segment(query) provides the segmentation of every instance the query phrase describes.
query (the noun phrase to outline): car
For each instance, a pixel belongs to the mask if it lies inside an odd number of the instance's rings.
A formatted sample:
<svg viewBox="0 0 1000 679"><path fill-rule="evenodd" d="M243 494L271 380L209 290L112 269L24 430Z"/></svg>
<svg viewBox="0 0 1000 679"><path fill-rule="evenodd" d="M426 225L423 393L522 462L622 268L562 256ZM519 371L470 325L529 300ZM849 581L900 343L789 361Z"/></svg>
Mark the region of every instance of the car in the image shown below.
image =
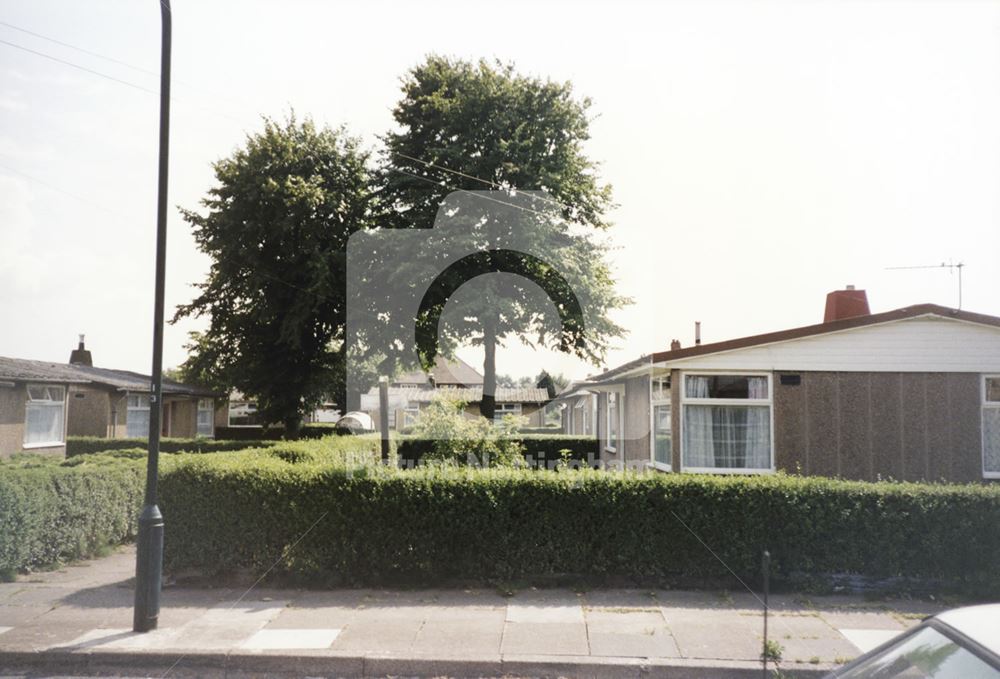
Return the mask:
<svg viewBox="0 0 1000 679"><path fill-rule="evenodd" d="M827 675L827 679L1000 679L1000 604L987 604L952 609L928 618L919 625L892 639Z"/></svg>

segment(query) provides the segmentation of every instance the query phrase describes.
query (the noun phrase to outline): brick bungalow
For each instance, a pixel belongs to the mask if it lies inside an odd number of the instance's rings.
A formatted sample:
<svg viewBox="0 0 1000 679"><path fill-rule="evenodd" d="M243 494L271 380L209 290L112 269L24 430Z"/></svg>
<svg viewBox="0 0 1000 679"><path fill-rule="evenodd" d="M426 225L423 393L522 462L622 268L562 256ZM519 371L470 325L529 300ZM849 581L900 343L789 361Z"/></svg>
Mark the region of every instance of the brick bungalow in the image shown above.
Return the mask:
<svg viewBox="0 0 1000 679"><path fill-rule="evenodd" d="M132 372L95 367L82 339L67 364L0 357L0 458L24 451L65 454L66 436L89 436L113 438L144 438L148 435L150 376ZM209 390L163 379L163 435L182 438L214 435L214 413L219 395Z"/></svg>
<svg viewBox="0 0 1000 679"><path fill-rule="evenodd" d="M597 431L603 460L634 467L652 467L660 470L732 474L786 472L860 479L935 480L969 482L1000 478L1000 318L925 303L878 314L870 313L865 292L849 288L828 294L824 323L682 349L675 340L670 350L642 357L576 385L597 394Z"/></svg>

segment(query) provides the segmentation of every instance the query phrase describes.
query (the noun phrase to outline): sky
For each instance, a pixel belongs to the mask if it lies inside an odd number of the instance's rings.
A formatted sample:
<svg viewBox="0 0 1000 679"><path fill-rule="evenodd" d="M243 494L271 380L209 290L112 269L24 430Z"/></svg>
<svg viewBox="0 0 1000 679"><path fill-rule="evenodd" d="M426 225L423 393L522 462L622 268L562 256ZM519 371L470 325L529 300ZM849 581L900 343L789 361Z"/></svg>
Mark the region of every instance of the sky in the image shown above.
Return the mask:
<svg viewBox="0 0 1000 679"><path fill-rule="evenodd" d="M573 83L575 92L594 100L588 155L601 164L601 178L615 188L609 259L620 292L635 301L613 317L630 332L607 355L607 367L667 347L674 337L689 346L698 320L705 343L821 322L826 293L849 284L866 289L874 312L925 302L958 306L958 277L949 269L891 270L896 267L963 263L963 309L1000 316L1000 1L603 2L325 2L301 0L175 0L167 285L167 312L190 300L210 266L174 206L194 208L213 184L211 163L232 153L260 124L260 115L282 118L290 110L331 126L344 125L374 150L393 123L390 111L399 97L400 78L428 54L513 61L521 72ZM148 372L151 361L158 107L159 9L154 0L0 0L0 356L65 362L82 332L97 365ZM557 352L523 347L516 342L498 352L498 372L519 376L547 370L579 379L599 369ZM164 366L183 362L188 332L205 326L194 318L166 327ZM459 355L481 365L481 354L467 347Z"/></svg>

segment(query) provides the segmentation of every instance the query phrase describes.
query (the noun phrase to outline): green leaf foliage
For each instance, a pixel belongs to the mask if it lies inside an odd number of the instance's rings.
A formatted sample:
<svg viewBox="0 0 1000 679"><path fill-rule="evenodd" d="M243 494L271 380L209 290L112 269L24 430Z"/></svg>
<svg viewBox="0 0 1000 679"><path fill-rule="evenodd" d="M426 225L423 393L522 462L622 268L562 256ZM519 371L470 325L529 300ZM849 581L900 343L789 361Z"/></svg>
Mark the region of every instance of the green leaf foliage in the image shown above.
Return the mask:
<svg viewBox="0 0 1000 679"><path fill-rule="evenodd" d="M191 303L179 307L174 318L208 316L209 329L192 335L191 356L181 369L186 380L226 390L235 388L256 402L262 421L285 424L285 431L295 434L304 415L318 405L325 396L339 396L344 381L345 253L349 235L366 226L370 180L366 166L368 153L342 129L317 128L310 119L298 123L294 116L281 123L265 118L263 131L248 136L245 146L214 165L216 184L202 201L205 212L182 210L183 218L192 226L196 243L212 262L207 280L199 285L199 294Z"/></svg>

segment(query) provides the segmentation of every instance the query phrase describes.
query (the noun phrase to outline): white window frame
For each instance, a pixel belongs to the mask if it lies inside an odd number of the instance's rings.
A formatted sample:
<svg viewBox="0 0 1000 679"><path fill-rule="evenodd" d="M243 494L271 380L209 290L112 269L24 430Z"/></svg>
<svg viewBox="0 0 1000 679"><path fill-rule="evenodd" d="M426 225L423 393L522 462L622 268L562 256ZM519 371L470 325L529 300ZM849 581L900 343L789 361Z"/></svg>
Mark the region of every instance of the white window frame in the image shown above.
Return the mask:
<svg viewBox="0 0 1000 679"><path fill-rule="evenodd" d="M215 427L214 420L215 414L214 399L210 398L198 398L196 405L196 437L210 438L214 438L215 432ZM209 413L209 425L210 433L204 435L200 430L200 424L199 420L201 413L206 409ZM203 408L202 404L207 401L209 405L208 409Z"/></svg>
<svg viewBox="0 0 1000 679"><path fill-rule="evenodd" d="M227 409L227 428L261 428L261 424L233 424L232 421L233 416L232 412L234 406L233 402L229 402ZM248 407L252 405L254 409L254 414L258 413L256 402L245 401ZM238 403L244 403L243 401Z"/></svg>
<svg viewBox="0 0 1000 679"><path fill-rule="evenodd" d="M671 391L667 390L665 398L653 398L653 382L659 380L670 380L670 375L664 375L651 377L649 384L649 400L650 406L649 411L650 423L649 446L650 466L661 471L672 472L673 470L672 460L673 440L674 436L672 422L673 412L671 395ZM655 411L658 406L666 406L670 408L671 424L671 461L667 463L658 462L655 458L656 430Z"/></svg>
<svg viewBox="0 0 1000 679"><path fill-rule="evenodd" d="M24 430L22 440L22 449L26 450L53 447L65 445L67 422L67 402L68 390L66 385L37 383L30 383L25 385L25 401ZM60 440L27 443L28 431L28 410L32 402L50 406L59 402L51 400L32 399L30 392L31 388L60 389L63 397L61 402L62 414L62 423Z"/></svg>
<svg viewBox="0 0 1000 679"><path fill-rule="evenodd" d="M617 389L610 389L605 392L605 416L604 449L609 452L618 454L617 453L620 446L624 429L624 419L623 415L624 407L624 387ZM617 415L617 427L616 432L615 445L611 445L611 395L615 395Z"/></svg>
<svg viewBox="0 0 1000 679"><path fill-rule="evenodd" d="M761 371L747 371L735 370L699 370L681 371L679 375L681 395L680 424L680 468L681 472L716 474L769 474L775 472L774 407L773 373ZM766 405L769 411L770 465L766 468L691 467L685 465L685 410L688 405L745 406L751 405L762 406ZM767 377L768 399L729 399L707 398L688 398L686 392L686 379L687 375L696 376L728 375L754 377Z"/></svg>
<svg viewBox="0 0 1000 679"><path fill-rule="evenodd" d="M987 380L991 379L1000 380L1000 374L985 374L981 376L981 436L982 468L983 478L988 479L1000 479L1000 470L994 471L988 471L986 468L986 451L985 418L987 410L1000 410L1000 401L987 401Z"/></svg>
<svg viewBox="0 0 1000 679"><path fill-rule="evenodd" d="M516 417L521 417L523 412L523 404L518 402L505 402L501 403L495 403L494 420L494 424L501 424L505 415L513 415Z"/></svg>
<svg viewBox="0 0 1000 679"><path fill-rule="evenodd" d="M126 438L148 438L148 424L149 420L148 417L151 416L151 410L150 394L147 392L128 392L126 396ZM138 436L130 435L129 428L131 425L131 413L135 411L144 411L150 414L147 418L147 426L146 431ZM131 401L132 397L137 397L145 400L145 407L137 407L132 405Z"/></svg>
<svg viewBox="0 0 1000 679"><path fill-rule="evenodd" d="M418 402L407 406L402 409L403 419L403 429L414 426L419 418L421 410Z"/></svg>

